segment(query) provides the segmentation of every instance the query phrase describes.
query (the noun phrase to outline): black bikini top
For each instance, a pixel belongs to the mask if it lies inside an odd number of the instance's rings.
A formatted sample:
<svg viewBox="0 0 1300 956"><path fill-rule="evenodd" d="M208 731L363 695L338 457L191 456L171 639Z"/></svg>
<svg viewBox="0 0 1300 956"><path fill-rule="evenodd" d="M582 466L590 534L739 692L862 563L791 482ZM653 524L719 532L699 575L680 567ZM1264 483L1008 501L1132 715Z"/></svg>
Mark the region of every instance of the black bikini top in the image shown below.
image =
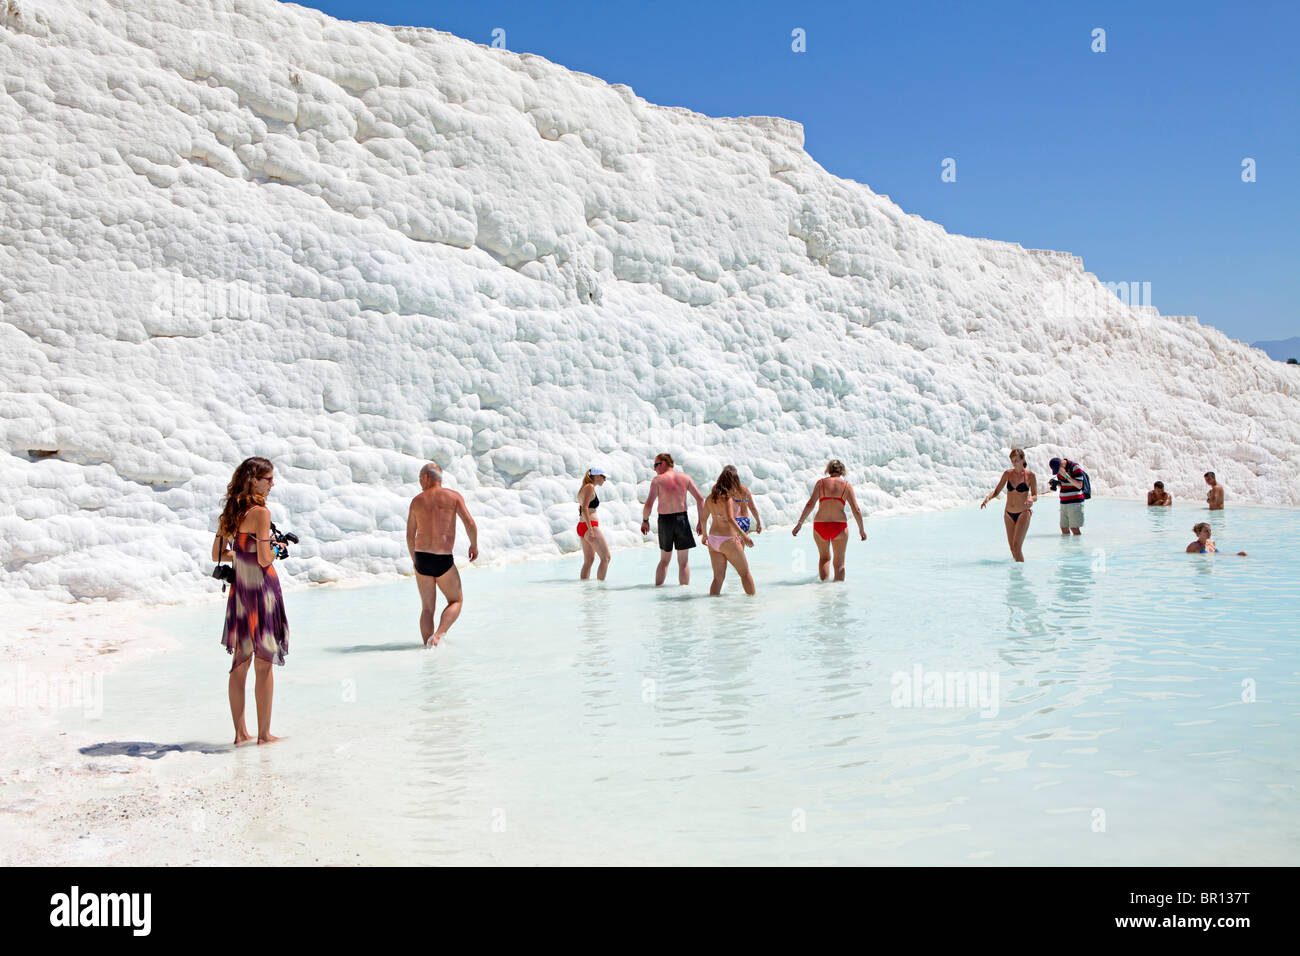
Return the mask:
<svg viewBox="0 0 1300 956"><path fill-rule="evenodd" d="M1028 484L1022 481L1019 485L1012 486L1009 480L1008 481L1007 486L1009 490L1012 490L1019 493L1027 493L1030 489Z"/></svg>
<svg viewBox="0 0 1300 956"><path fill-rule="evenodd" d="M588 509L593 511L597 509L600 503L599 496L593 493L593 495L588 505Z"/></svg>

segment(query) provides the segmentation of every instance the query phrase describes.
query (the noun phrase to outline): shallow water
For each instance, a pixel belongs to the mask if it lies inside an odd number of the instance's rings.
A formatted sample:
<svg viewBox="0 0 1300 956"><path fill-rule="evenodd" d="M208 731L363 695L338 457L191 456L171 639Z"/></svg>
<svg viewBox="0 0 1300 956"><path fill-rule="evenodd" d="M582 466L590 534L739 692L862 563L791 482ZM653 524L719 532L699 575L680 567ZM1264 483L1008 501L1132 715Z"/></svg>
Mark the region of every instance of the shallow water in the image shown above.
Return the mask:
<svg viewBox="0 0 1300 956"><path fill-rule="evenodd" d="M271 749L215 747L205 761L231 761L269 795L286 780L314 794L314 808L288 826L269 826L266 839L349 846L347 859L370 863L876 863L1291 864L1299 847L1296 722L1300 661L1292 620L1300 602L1299 511L1241 508L1220 513L1093 500L1081 539L1060 538L1054 501L1039 506L1020 567L1009 561L999 508L870 520L868 542L850 541L847 584L818 584L811 533L765 532L750 553L760 593L747 599L731 575L720 598L708 598L708 558L696 550L691 586L653 588L654 547L615 554L608 583L578 582L576 559L464 571L467 608L441 648L420 648L414 581L355 589L315 588L286 595L292 640L286 668L277 669L274 731L289 738ZM76 740L228 745L220 598L209 607L165 611L155 620L181 636L184 649L125 666L108 679L103 719L77 723ZM1221 547L1251 551L1251 557L1184 555L1193 522L1209 518ZM986 698L934 688L931 671L969 677ZM248 721L255 728L250 676Z"/></svg>

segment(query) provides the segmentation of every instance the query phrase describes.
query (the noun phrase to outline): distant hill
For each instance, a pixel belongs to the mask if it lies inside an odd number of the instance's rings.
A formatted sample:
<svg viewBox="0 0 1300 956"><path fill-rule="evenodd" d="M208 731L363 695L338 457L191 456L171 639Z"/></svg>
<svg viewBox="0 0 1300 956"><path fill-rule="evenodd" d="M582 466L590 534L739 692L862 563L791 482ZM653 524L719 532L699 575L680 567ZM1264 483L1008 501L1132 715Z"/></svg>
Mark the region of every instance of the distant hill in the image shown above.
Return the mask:
<svg viewBox="0 0 1300 956"><path fill-rule="evenodd" d="M1253 347L1262 350L1275 360L1284 362L1290 358L1300 359L1300 337L1293 337L1284 340L1270 341L1264 341L1253 343Z"/></svg>

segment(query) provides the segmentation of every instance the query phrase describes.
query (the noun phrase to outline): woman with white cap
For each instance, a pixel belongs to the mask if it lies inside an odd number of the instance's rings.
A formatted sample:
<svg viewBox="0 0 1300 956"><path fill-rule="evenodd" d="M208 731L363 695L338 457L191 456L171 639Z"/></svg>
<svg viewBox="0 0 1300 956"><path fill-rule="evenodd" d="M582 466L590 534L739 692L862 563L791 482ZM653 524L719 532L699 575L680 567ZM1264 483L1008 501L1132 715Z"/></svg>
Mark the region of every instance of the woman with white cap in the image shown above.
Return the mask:
<svg viewBox="0 0 1300 956"><path fill-rule="evenodd" d="M608 546L596 520L596 511L600 502L596 490L607 481L605 473L602 468L592 467L587 470L578 494L580 518L576 531L581 542L584 559L579 579L588 580L595 557L599 556L600 562L597 571L597 579L604 582L610 560L610 554Z"/></svg>

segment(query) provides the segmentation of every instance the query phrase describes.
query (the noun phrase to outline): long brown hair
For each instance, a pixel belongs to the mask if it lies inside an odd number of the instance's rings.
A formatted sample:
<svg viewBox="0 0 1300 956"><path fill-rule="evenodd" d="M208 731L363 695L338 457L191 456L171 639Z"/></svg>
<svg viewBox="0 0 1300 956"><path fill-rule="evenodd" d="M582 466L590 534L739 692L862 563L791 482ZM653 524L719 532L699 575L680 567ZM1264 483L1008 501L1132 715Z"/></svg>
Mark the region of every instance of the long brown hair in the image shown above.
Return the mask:
<svg viewBox="0 0 1300 956"><path fill-rule="evenodd" d="M218 524L217 535L223 539L235 537L242 517L251 507L265 505L265 495L258 494L253 489L253 482L269 475L274 471L271 461L261 457L251 457L244 460L236 469L228 485L223 508Z"/></svg>
<svg viewBox="0 0 1300 956"><path fill-rule="evenodd" d="M740 491L741 483L736 469L732 465L728 465L723 468L710 493L709 499L716 502L732 494Z"/></svg>

